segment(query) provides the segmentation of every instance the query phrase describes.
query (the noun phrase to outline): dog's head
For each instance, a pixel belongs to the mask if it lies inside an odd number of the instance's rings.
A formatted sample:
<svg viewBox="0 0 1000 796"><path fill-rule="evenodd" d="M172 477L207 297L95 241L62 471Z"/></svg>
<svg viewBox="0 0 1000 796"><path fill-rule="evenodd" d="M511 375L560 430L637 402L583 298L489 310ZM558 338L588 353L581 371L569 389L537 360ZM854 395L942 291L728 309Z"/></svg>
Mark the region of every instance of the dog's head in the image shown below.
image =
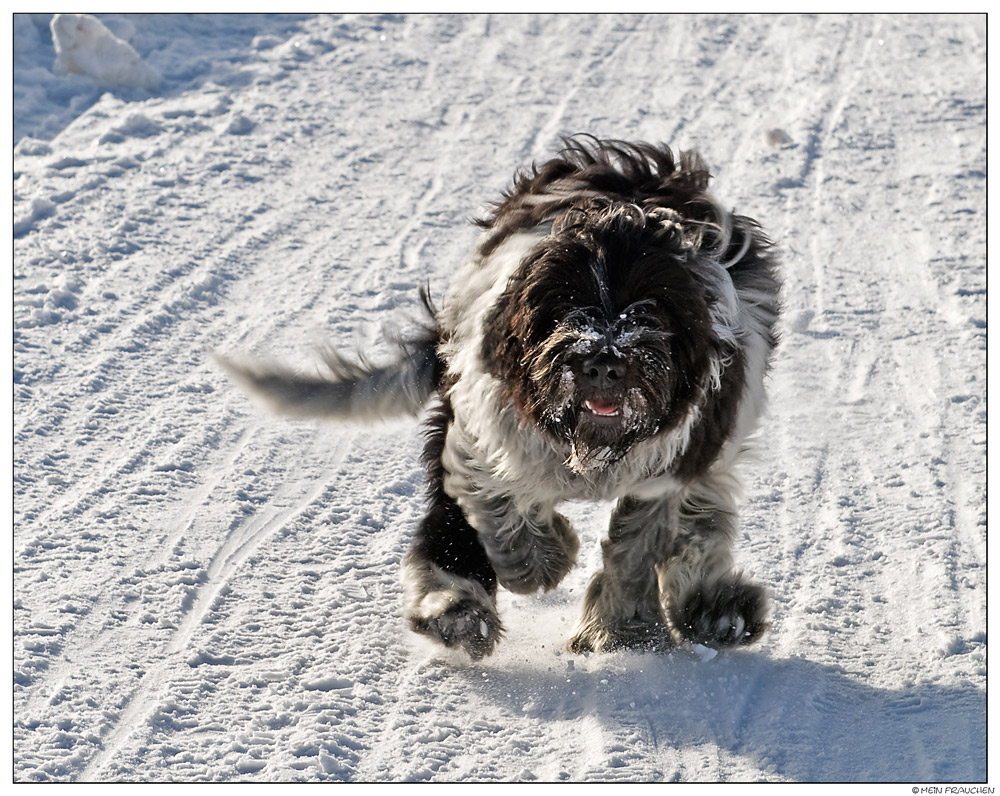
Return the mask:
<svg viewBox="0 0 1000 796"><path fill-rule="evenodd" d="M699 255L699 232L672 210L600 198L588 198L556 217L551 230L525 257L485 320L482 355L488 371L502 380L521 416L547 435L570 442L571 452L567 464L578 472L598 470L624 457L635 443L680 426L701 399L719 355L718 342L713 332L712 297L696 276L692 263Z"/></svg>

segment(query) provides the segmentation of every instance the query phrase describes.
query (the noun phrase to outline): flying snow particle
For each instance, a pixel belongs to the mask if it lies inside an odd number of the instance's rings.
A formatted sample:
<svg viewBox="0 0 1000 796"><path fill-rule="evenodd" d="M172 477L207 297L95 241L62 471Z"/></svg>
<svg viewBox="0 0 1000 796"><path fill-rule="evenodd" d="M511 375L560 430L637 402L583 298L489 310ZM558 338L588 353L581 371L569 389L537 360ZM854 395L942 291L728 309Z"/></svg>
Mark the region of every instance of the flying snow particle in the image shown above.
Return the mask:
<svg viewBox="0 0 1000 796"><path fill-rule="evenodd" d="M695 643L697 644L692 644L692 649L702 662L707 662L718 656L718 651L703 645Z"/></svg>
<svg viewBox="0 0 1000 796"><path fill-rule="evenodd" d="M782 148L791 146L794 142L790 135L784 130L779 128L768 130L765 136L766 142L771 146L775 148Z"/></svg>

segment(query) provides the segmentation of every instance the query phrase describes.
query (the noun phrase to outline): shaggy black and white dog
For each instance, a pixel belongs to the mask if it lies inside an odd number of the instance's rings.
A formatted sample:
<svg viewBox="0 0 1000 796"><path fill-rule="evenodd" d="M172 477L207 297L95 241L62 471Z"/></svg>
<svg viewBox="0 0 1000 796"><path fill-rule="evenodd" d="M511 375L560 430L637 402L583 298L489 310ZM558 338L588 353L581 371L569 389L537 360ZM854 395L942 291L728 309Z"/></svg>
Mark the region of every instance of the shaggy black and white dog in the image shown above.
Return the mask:
<svg viewBox="0 0 1000 796"><path fill-rule="evenodd" d="M733 569L731 547L737 532L737 464L765 406L763 381L775 340L779 285L769 242L753 220L727 212L706 191L710 176L696 153L674 156L666 146L571 138L557 157L516 176L513 186L479 224L485 231L473 255L457 275L441 305L424 331L401 341L402 356L380 367L326 352L327 377L309 378L284 368L224 362L237 380L284 412L304 416L364 419L422 410L430 403L425 454L431 503L405 562L406 614L411 629L478 658L491 653L504 632L495 602L498 585L520 594L555 588L575 563L579 538L556 507L566 500L616 500L599 570L587 589L582 620L569 646L576 652L630 648L663 649L684 641L717 647L751 643L765 631L767 612L766 592Z"/></svg>

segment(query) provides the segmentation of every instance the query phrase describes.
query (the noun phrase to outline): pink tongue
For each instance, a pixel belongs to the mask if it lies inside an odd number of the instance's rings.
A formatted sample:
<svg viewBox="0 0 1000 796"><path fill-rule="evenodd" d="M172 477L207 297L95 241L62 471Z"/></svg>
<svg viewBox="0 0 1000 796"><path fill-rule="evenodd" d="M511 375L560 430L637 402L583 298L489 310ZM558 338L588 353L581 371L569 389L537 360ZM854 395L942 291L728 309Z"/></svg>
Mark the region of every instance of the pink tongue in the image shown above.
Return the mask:
<svg viewBox="0 0 1000 796"><path fill-rule="evenodd" d="M598 402L588 400L586 403L586 407L594 414L602 416L611 416L618 413L618 407L614 404Z"/></svg>

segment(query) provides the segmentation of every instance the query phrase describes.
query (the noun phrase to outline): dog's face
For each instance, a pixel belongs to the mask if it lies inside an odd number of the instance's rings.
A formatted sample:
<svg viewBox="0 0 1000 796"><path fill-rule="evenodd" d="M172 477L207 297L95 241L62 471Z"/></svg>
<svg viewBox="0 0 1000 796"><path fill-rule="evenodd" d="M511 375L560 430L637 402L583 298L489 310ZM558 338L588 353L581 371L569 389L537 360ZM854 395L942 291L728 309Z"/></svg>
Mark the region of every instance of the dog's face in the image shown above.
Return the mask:
<svg viewBox="0 0 1000 796"><path fill-rule="evenodd" d="M673 211L596 199L581 203L556 219L551 232L525 257L485 321L482 355L488 371L503 381L518 411L544 434L570 442L569 466L578 472L596 471L624 457L635 443L677 427L700 399L714 352L709 298L683 263L697 255L697 242Z"/></svg>

